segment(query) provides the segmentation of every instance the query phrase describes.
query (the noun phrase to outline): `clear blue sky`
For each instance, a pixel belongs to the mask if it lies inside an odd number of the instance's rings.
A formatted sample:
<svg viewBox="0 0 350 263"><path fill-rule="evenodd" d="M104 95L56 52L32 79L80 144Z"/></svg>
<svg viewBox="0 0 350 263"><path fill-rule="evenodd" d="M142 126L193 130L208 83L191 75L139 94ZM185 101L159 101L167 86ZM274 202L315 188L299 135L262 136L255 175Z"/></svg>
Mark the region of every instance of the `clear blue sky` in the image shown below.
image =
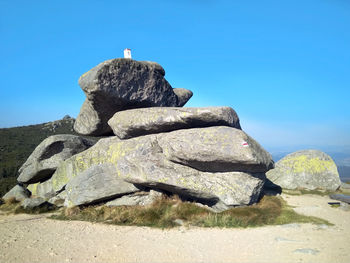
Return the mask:
<svg viewBox="0 0 350 263"><path fill-rule="evenodd" d="M0 128L40 123L60 119L66 114L76 117L84 100L84 95L77 83L79 76L102 61L123 56L123 48L132 48L133 59L156 61L164 67L167 79L173 87L183 87L193 91L194 96L186 106L228 105L235 109L240 117L243 129L265 146L290 145L350 145L350 0L293 0L212 1L208 0L116 1L64 1L30 1L0 0L0 75L1 79Z"/></svg>

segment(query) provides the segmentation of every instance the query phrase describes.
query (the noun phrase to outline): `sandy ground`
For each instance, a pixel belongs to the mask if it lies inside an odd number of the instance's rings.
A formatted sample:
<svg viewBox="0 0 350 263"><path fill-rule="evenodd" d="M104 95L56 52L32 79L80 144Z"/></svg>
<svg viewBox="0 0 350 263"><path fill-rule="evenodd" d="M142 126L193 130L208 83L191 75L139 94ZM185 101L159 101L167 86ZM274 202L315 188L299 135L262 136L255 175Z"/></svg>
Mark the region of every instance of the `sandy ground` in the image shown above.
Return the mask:
<svg viewBox="0 0 350 263"><path fill-rule="evenodd" d="M179 228L168 230L162 230L143 227L124 227L73 221L58 221L45 218L45 215L0 215L0 262L255 262L333 262L350 262L350 211L344 211L338 208L332 208L326 203L332 201L327 197L309 195L299 196L282 195L284 199L291 205L295 206L297 212L326 219L336 225L331 227L323 225L319 226L310 224L295 224L245 229L223 229Z"/></svg>

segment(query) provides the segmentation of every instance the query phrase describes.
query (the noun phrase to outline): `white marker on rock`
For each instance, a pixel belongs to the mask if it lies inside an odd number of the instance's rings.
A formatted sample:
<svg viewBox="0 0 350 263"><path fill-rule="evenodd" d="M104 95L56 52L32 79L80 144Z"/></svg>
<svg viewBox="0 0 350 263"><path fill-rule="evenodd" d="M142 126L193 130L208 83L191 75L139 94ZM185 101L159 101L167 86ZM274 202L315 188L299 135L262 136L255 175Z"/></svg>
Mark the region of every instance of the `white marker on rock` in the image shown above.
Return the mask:
<svg viewBox="0 0 350 263"><path fill-rule="evenodd" d="M124 48L124 58L131 59L132 58L131 55L131 49L126 48L125 50Z"/></svg>

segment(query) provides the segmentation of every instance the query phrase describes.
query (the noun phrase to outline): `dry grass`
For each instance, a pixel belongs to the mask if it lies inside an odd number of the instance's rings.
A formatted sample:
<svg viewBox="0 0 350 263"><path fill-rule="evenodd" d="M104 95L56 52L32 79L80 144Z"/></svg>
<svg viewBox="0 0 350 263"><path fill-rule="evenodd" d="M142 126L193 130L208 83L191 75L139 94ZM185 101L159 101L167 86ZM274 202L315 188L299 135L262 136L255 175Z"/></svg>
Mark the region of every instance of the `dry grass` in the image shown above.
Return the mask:
<svg viewBox="0 0 350 263"><path fill-rule="evenodd" d="M57 208L56 207L49 205L45 205L38 207L37 207L30 209L25 209L22 207L20 202L18 201L13 197L13 198L8 199L1 204L0 205L0 210L5 212L8 214L17 214L22 213L33 214L37 214L51 212L55 210Z"/></svg>
<svg viewBox="0 0 350 263"><path fill-rule="evenodd" d="M164 197L157 200L151 205L146 207L138 206L129 207L125 206L121 207L91 206L83 208L76 207L64 209L61 214L52 216L53 219L89 221L96 222L102 222L111 224L145 226L163 228L169 228L177 226L176 220L180 219L186 226L213 227L254 227L266 225L271 225L293 223L303 223L330 224L326 221L318 218L300 215L295 212L279 197L270 196L266 196L261 199L259 203L254 206L233 208L221 213L215 213L189 202L183 202L177 197L168 198Z"/></svg>

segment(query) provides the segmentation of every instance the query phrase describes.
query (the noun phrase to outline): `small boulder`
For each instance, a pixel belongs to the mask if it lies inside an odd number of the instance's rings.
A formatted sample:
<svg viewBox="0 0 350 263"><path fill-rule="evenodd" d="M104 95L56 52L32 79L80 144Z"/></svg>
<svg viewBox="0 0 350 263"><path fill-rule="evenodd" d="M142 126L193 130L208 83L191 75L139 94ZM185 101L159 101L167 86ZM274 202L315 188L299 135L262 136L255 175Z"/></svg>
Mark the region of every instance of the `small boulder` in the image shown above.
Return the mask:
<svg viewBox="0 0 350 263"><path fill-rule="evenodd" d="M74 130L80 134L100 136L113 132L106 122L117 112L128 109L144 107L161 106L178 106L178 97L174 92L171 86L164 77L165 73L164 69L158 64L154 62L142 61L137 61L129 59L113 59L104 62L98 65L80 77L79 84L87 97L82 107L74 125Z"/></svg>
<svg viewBox="0 0 350 263"><path fill-rule="evenodd" d="M177 107L181 107L185 105L193 95L192 91L182 88L174 88L173 90L176 95L177 95L178 99L178 103Z"/></svg>
<svg viewBox="0 0 350 263"><path fill-rule="evenodd" d="M91 147L94 143L93 141L74 135L64 134L62 135L54 135L47 138L40 143L19 170L19 176L17 180L18 182L23 183L30 184L45 180L51 177L60 163L66 159L70 157Z"/></svg>
<svg viewBox="0 0 350 263"><path fill-rule="evenodd" d="M133 184L126 182L118 177L118 174L114 166L110 164L100 164L92 166L88 169L80 174L79 174L67 184L65 190L67 194L66 203L68 207L83 205L100 202L113 199L118 196L119 196L139 191Z"/></svg>
<svg viewBox="0 0 350 263"><path fill-rule="evenodd" d="M41 207L46 206L53 206L50 204L44 199L40 197L35 197L37 198L28 198L22 201L21 206L25 209L32 209Z"/></svg>
<svg viewBox="0 0 350 263"><path fill-rule="evenodd" d="M336 200L350 204L350 197L349 195L339 194L331 194L329 197L332 199Z"/></svg>
<svg viewBox="0 0 350 263"><path fill-rule="evenodd" d="M5 194L2 198L5 201L7 201L11 199L14 199L19 202L29 197L30 196L30 192L25 188L19 185L15 185L10 191Z"/></svg>
<svg viewBox="0 0 350 263"><path fill-rule="evenodd" d="M317 150L304 150L289 154L275 164L275 169L269 170L266 175L269 180L285 189L299 189L313 190L317 189L334 191L338 189L341 183L336 165L329 155Z"/></svg>
<svg viewBox="0 0 350 263"><path fill-rule="evenodd" d="M217 107L195 108L156 107L151 108L145 108L135 109L117 112L108 122L115 135L122 139L126 139L143 135L159 133L183 129L217 126L227 126L241 129L239 119L235 111L229 107Z"/></svg>

